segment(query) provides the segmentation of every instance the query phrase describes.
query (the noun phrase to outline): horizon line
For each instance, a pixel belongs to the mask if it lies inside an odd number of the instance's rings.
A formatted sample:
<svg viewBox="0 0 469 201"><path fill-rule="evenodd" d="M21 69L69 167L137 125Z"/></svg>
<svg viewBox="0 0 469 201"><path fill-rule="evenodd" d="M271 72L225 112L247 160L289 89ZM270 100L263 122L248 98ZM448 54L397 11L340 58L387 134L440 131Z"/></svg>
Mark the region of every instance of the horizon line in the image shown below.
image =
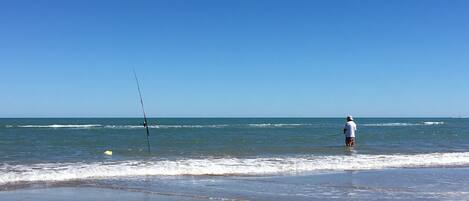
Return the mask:
<svg viewBox="0 0 469 201"><path fill-rule="evenodd" d="M182 116L178 117L174 116L163 116L161 117L146 117L153 119L164 118L168 119L173 118L173 119L182 118L197 118L201 119L206 118L227 118L225 119L234 118L293 118L346 118L346 116L327 116L323 117L315 116L306 117L284 116L271 116L273 117L265 116L251 116L253 117L245 116L234 117L222 116L205 117L201 116ZM99 119L105 119L105 118L109 119L116 118L116 119L123 118L144 118L139 116L126 116L112 117L100 116L92 117L94 116L84 117L74 117L70 116L70 117L51 116L49 117L0 117L0 119L44 119L48 118L55 119L59 118L68 119L66 118L73 119L90 119L94 118ZM354 116L354 118L469 118L464 116L432 116Z"/></svg>

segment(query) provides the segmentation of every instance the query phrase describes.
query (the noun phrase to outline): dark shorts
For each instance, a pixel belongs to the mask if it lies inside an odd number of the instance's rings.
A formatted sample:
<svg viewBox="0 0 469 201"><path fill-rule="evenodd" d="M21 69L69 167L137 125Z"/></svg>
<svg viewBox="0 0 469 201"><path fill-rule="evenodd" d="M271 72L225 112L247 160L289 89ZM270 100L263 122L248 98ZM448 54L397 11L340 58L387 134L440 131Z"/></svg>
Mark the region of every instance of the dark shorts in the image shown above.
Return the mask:
<svg viewBox="0 0 469 201"><path fill-rule="evenodd" d="M355 145L355 137L346 137L345 141L345 145L350 147Z"/></svg>

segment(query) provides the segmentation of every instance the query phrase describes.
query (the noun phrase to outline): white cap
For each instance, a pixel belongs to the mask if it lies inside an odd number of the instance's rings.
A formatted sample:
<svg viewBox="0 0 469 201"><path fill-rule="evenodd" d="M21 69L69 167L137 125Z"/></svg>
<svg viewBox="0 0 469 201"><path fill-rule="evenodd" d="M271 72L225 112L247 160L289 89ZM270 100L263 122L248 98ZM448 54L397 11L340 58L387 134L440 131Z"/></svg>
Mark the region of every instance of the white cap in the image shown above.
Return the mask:
<svg viewBox="0 0 469 201"><path fill-rule="evenodd" d="M353 117L350 115L348 115L347 118L348 119L353 121Z"/></svg>

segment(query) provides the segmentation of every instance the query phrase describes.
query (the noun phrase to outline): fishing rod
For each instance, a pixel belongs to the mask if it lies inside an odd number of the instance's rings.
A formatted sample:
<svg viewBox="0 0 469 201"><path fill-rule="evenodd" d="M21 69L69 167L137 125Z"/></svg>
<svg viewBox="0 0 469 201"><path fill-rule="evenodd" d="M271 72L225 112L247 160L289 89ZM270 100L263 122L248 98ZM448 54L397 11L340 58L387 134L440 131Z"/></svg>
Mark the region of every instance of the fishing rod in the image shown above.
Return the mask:
<svg viewBox="0 0 469 201"><path fill-rule="evenodd" d="M148 153L151 153L150 148L149 133L149 129L146 115L144 107L143 100L140 88L139 83L136 72L135 71L135 67L133 70L134 76L136 81L139 94L140 100L141 105L143 113L144 121L143 125L146 130L146 134L148 150Z"/></svg>

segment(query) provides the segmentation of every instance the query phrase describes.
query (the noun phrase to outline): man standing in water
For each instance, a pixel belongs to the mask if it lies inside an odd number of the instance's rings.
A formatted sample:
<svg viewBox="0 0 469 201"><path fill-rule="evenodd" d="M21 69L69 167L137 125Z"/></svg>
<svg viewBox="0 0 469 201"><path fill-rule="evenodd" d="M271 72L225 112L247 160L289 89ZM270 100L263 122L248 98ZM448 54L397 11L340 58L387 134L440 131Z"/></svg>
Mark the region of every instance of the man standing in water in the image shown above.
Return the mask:
<svg viewBox="0 0 469 201"><path fill-rule="evenodd" d="M345 145L348 147L353 147L355 144L355 133L357 129L357 127L354 121L352 116L347 116L347 121L346 123L343 131L345 135Z"/></svg>

